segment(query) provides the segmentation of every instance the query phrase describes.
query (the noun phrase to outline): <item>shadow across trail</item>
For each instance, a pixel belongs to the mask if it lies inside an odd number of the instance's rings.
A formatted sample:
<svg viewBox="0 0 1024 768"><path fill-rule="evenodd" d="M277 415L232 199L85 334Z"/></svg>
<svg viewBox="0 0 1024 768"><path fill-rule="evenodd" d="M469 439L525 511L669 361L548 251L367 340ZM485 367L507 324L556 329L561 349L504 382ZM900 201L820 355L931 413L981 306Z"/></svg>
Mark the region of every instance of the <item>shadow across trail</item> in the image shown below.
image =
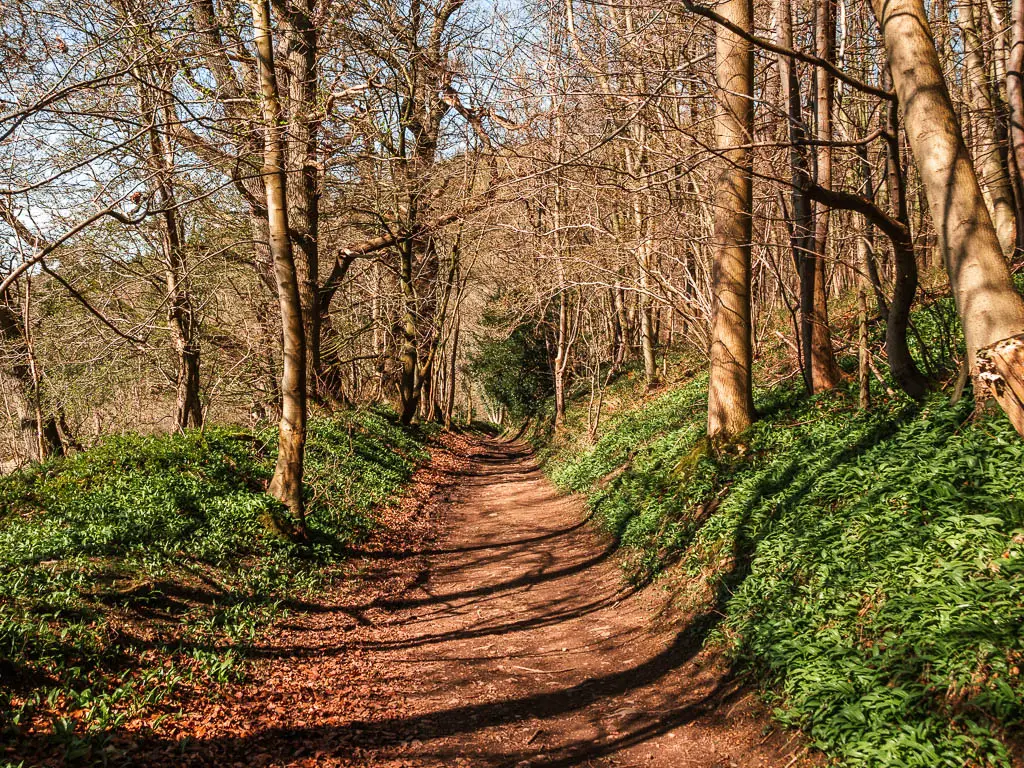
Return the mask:
<svg viewBox="0 0 1024 768"><path fill-rule="evenodd" d="M751 695L720 658L702 649L719 616L715 610L664 629L651 629L652 616L664 608L664 594L653 587L639 590L625 586L614 560L614 545L581 522L587 517L580 499L561 497L542 474L525 444L486 439L474 444L469 470L463 470L447 509L445 540L419 550L415 573L400 595L371 599L354 592L350 604L297 615L277 642L259 650L264 661L245 689L246 707L227 705L217 719L186 739L155 735L134 739L131 765L219 765L470 766L708 766L771 766L785 764L776 742L762 737L767 720ZM375 567L399 568L407 557L397 551L364 559ZM355 609L365 621L341 627Z"/></svg>

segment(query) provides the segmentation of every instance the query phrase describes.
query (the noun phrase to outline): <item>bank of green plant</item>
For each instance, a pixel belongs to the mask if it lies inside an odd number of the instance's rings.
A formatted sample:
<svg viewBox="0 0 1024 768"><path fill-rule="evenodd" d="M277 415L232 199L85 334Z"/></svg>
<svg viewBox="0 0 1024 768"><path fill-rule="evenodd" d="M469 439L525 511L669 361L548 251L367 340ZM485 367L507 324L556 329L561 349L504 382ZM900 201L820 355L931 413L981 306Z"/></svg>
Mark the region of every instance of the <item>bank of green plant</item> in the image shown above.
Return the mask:
<svg viewBox="0 0 1024 768"><path fill-rule="evenodd" d="M859 766L919 766L1010 765L1013 736L1024 724L1024 444L1001 414L974 420L971 399L950 406L948 391L917 405L876 390L873 410L859 412L853 390L808 398L793 380L756 394L761 419L739 441L712 452L705 443L706 376L651 397L637 391L610 417L592 445L578 421L548 449L547 470L563 489L585 493L597 522L620 540L629 577L641 581L664 575L692 615L706 614L717 626L712 636L726 645L738 664L760 673L781 721L804 728L813 743L844 764ZM917 315L925 332L943 324L944 316Z"/></svg>
<svg viewBox="0 0 1024 768"><path fill-rule="evenodd" d="M213 687L242 675L247 648L296 600L307 598L343 573L343 554L371 534L378 522L377 510L396 498L418 464L427 457L423 434L404 431L387 411L360 410L310 421L306 466L310 546L297 545L271 534L266 517L283 512L264 491L274 470L276 431L250 432L217 428L165 436L128 435L109 439L92 450L0 478L0 727L10 740L40 734L63 745L68 758L100 759L104 733L143 712L171 713L166 705L181 686Z"/></svg>

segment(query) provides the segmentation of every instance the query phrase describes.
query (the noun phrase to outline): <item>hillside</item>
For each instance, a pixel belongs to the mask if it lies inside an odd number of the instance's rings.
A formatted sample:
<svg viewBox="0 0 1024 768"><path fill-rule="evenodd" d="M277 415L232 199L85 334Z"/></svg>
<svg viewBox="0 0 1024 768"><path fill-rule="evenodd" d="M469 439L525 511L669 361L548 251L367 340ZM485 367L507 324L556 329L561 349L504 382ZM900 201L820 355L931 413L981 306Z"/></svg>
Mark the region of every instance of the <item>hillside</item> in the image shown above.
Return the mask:
<svg viewBox="0 0 1024 768"><path fill-rule="evenodd" d="M416 529L408 520L391 512L415 470L429 458L423 431L402 430L387 411L363 410L312 421L306 457L310 544L297 544L272 533L265 518L281 508L264 490L273 470L275 430L254 434L235 429L211 429L168 436L126 436L109 439L97 448L0 478L0 725L8 755L22 758L46 754L91 764L120 754L111 741L119 731L144 735L204 699L214 699L225 685L245 678L253 648L274 634L284 617L313 608L312 603L352 577L351 551L374 537L378 546L411 541Z"/></svg>
<svg viewBox="0 0 1024 768"><path fill-rule="evenodd" d="M567 429L546 447L546 470L561 489L585 494L597 525L617 537L628 578L664 585L687 616L710 615L717 624L716 637L740 669L755 672L780 721L804 728L814 744L849 765L921 766L1006 765L1023 754L1015 737L1024 716L1024 447L1002 414L975 420L970 399L950 406L948 392L938 392L919 405L877 390L871 411L858 411L855 387L808 398L797 381L755 391L759 419L748 432L716 454L705 449L706 377L698 376L646 394L640 377L626 377L609 389L606 420L595 440L588 439L585 400L570 408Z"/></svg>

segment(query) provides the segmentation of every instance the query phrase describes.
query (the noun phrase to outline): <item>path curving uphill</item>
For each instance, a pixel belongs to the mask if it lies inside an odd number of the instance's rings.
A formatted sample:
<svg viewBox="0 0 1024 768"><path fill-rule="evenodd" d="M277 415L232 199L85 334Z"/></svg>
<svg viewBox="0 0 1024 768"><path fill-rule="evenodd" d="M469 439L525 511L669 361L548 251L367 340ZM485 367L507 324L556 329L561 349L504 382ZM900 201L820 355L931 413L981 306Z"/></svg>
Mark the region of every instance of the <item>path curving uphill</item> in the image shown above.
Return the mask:
<svg viewBox="0 0 1024 768"><path fill-rule="evenodd" d="M189 740L156 738L139 745L132 764L176 762L183 765L348 766L647 766L651 768L786 766L796 745L774 732L751 690L732 678L721 658L700 649L713 623L706 618L652 629L654 615L661 606L655 590L635 592L624 585L611 544L588 526L581 500L560 495L542 473L527 445L493 440L464 441L444 469L443 492L426 502L425 518L442 533L415 550L363 553L361 586L318 608L307 606L268 644L251 680L210 712L205 706L188 717L182 728L194 733Z"/></svg>

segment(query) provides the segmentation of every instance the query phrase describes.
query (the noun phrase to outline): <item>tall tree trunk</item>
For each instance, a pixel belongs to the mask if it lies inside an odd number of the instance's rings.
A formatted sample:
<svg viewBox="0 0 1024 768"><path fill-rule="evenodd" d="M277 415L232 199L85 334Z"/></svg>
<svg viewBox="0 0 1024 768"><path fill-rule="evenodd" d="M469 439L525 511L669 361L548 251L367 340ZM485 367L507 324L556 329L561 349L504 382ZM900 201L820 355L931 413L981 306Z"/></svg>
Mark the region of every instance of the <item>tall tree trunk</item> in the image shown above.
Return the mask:
<svg viewBox="0 0 1024 768"><path fill-rule="evenodd" d="M568 314L564 284L562 290L559 294L558 317L556 332L556 352L552 368L553 368L555 408L555 427L560 428L564 425L565 411L565 394L566 384L565 380L568 358L568 346L567 342L568 330Z"/></svg>
<svg viewBox="0 0 1024 768"><path fill-rule="evenodd" d="M167 289L168 321L177 360L175 425L180 431L189 427L202 427L203 413L200 397L200 348L196 318L188 282L188 269L182 241L182 233L171 175L172 157L166 138L157 127L161 113L165 125L171 125L173 116L170 104L165 102L158 107L153 101L155 97L143 87L142 99L143 111L151 125L149 133L150 147L149 163L153 173L155 197L161 210L161 234L165 284Z"/></svg>
<svg viewBox="0 0 1024 768"><path fill-rule="evenodd" d="M448 388L446 394L446 402L444 412L444 426L447 431L451 429L455 407L456 389L457 363L461 318L461 312L456 309L455 320L449 363L448 380Z"/></svg>
<svg viewBox="0 0 1024 768"><path fill-rule="evenodd" d="M640 283L641 290L638 296L638 304L640 316L640 342L643 361L645 378L648 387L654 385L657 379L657 372L655 352L656 337L652 315L653 310L650 293L651 286L649 277L651 265L650 242L646 240L640 245L640 258L641 262Z"/></svg>
<svg viewBox="0 0 1024 768"><path fill-rule="evenodd" d="M413 279L413 243L407 242L400 247L400 279L403 308L401 328L402 332L402 341L399 357L401 369L399 387L401 405L400 418L403 425L411 424L417 412L419 389L417 380L418 366L417 330L416 323L416 294Z"/></svg>
<svg viewBox="0 0 1024 768"><path fill-rule="evenodd" d="M293 518L291 524L278 521L284 532L299 538L305 537L305 523L302 490L304 453L306 433L306 339L288 219L283 131L284 123L275 70L269 0L254 0L251 5L259 70L265 138L263 175L266 192L270 249L273 260L281 314L283 337L282 414L280 422L278 456L269 492L287 507Z"/></svg>
<svg viewBox="0 0 1024 768"><path fill-rule="evenodd" d="M618 326L620 334L619 343L614 362L615 367L619 367L629 358L632 333L629 316L626 305L625 294L622 284L617 281L613 288L613 300L614 312L618 319Z"/></svg>
<svg viewBox="0 0 1024 768"><path fill-rule="evenodd" d="M621 364L620 351L624 342L621 324L616 304L615 289L612 285L607 288L609 305L608 303L609 347L609 359L611 362L611 367L613 371Z"/></svg>
<svg viewBox="0 0 1024 768"><path fill-rule="evenodd" d="M149 152L146 159L151 175L151 190L160 212L162 258L167 299L169 329L177 360L175 425L178 430L202 426L203 414L199 391L200 351L197 322L189 286L189 272L183 243L184 237L175 192L173 173L174 155L167 133L177 122L169 81L173 80L173 71L154 56L147 55L137 69L139 113L143 123L148 125ZM146 22L137 14L138 8L127 12L140 29L145 29ZM151 37L146 35L146 46L152 45Z"/></svg>
<svg viewBox="0 0 1024 768"><path fill-rule="evenodd" d="M637 240L637 256L639 265L640 291L637 296L640 327L640 344L646 382L648 387L652 386L657 378L655 351L656 336L652 314L651 288L652 246L646 207L647 194L634 190L631 195L632 203L633 222ZM635 153L627 149L625 153L627 170L632 176L641 177L646 171L647 164L643 145L646 141L646 131L641 128L635 132L640 149Z"/></svg>
<svg viewBox="0 0 1024 768"><path fill-rule="evenodd" d="M425 421L430 422L434 421L436 414L437 367L434 365L433 358L421 371L420 381L421 379L420 408L421 418Z"/></svg>
<svg viewBox="0 0 1024 768"><path fill-rule="evenodd" d="M189 427L201 427L203 423L203 412L200 397L200 347L197 330L197 323L188 285L188 272L182 247L179 225L173 201L173 194L162 181L159 185L164 191L157 194L165 208L162 232L164 269L167 293L169 326L177 360L175 425L180 431Z"/></svg>
<svg viewBox="0 0 1024 768"><path fill-rule="evenodd" d="M318 77L317 62L319 34L314 16L314 0L291 0L288 5L289 12L283 16L281 25L284 42L284 65L282 69L287 77L287 119L286 166L288 170L288 220L303 316L307 356L307 392L313 398L319 397L322 374L321 347L321 330L323 313L320 306L319 277L319 178L317 158L317 144L319 129L317 94Z"/></svg>
<svg viewBox="0 0 1024 768"><path fill-rule="evenodd" d="M827 303L826 261L831 210L827 206L819 205L816 212L813 253L814 280L812 305L810 374L813 393L835 389L839 380L838 369L835 362L828 316ZM817 148L817 184L832 189L832 148L828 142L833 141L833 123L832 118L834 86L832 75L823 69L817 69L816 76L817 139L822 142ZM816 46L818 58L831 62L835 59L835 0L816 0Z"/></svg>
<svg viewBox="0 0 1024 768"><path fill-rule="evenodd" d="M905 114L905 129L914 154L936 228L938 242L948 273L957 307L965 332L968 354L973 370L978 350L1024 331L1024 301L1015 289L958 124L933 41L923 0L873 0L873 7L880 23L895 87Z"/></svg>
<svg viewBox="0 0 1024 768"><path fill-rule="evenodd" d="M862 275L872 288L877 305L879 315L885 317L888 313L888 302L885 296L875 257L875 227L868 219L862 218L862 228L858 238L858 259ZM876 195L872 175L872 166L869 159L867 145L859 144L855 149L858 159L858 167L862 184L861 192L868 200L875 202Z"/></svg>
<svg viewBox="0 0 1024 768"><path fill-rule="evenodd" d="M868 410L870 406L870 398L869 375L870 353L868 344L867 301L865 288L861 285L858 291L858 370L859 392L859 406L861 410Z"/></svg>
<svg viewBox="0 0 1024 768"><path fill-rule="evenodd" d="M566 380L570 353L567 287L564 259L571 257L571 244L564 240L563 231L564 188L565 180L561 172L556 175L553 193L554 203L552 214L552 225L554 245L554 259L558 284L558 313L555 334L555 354L552 366L555 411L554 418L554 427L559 430L564 424L566 405ZM561 112L555 121L560 136L556 154L556 162L561 163L563 158L563 142L566 136L563 125Z"/></svg>
<svg viewBox="0 0 1024 768"><path fill-rule="evenodd" d="M782 92L788 117L790 157L792 220L790 237L792 254L799 281L800 332L800 360L806 388L810 392L814 391L812 372L813 366L813 340L816 263L813 257L813 214L809 192L810 182L810 171L804 143L807 137L802 111L800 90L795 61L784 55L779 55L778 62ZM791 0L779 0L779 42L784 48L792 49L793 44Z"/></svg>
<svg viewBox="0 0 1024 768"><path fill-rule="evenodd" d="M904 236L891 238L895 274L892 299L889 303L886 324L885 346L893 378L905 392L915 399L922 399L928 390L929 382L918 368L911 354L907 340L911 310L918 286L918 269L910 227L906 193L905 176L900 156L898 107L896 103L889 103L887 117L887 160L889 193L896 219L903 224Z"/></svg>
<svg viewBox="0 0 1024 768"><path fill-rule="evenodd" d="M1009 121L1009 136L1015 185L1018 192L1018 206L1024 209L1024 0L1012 0L1010 36L1010 46L1007 63L1006 90ZM1024 220L1018 222L1018 243L1024 242Z"/></svg>
<svg viewBox="0 0 1024 768"><path fill-rule="evenodd" d="M715 198L715 250L713 266L713 308L711 338L708 413L708 436L729 439L745 430L755 417L752 395L752 351L750 302L752 213L752 174L750 145L753 132L752 90L753 86L753 58L751 44L720 26L716 38L716 138L721 157ZM744 30L751 31L753 22L752 0L728 0L717 8L725 18Z"/></svg>
<svg viewBox="0 0 1024 768"><path fill-rule="evenodd" d="M271 300L277 300L277 283L274 271L274 264L270 249L269 225L264 212L250 210L249 221L253 252L252 267L265 291L261 296L259 291L252 301L255 320L258 328L258 336L253 343L258 352L255 356L257 368L257 390L263 395L254 404L253 411L257 421L280 421L282 407L280 384L278 376L279 360L282 356L282 336L280 332L280 325Z"/></svg>
<svg viewBox="0 0 1024 768"><path fill-rule="evenodd" d="M959 7L965 50L965 76L969 85L973 115L975 159L982 193L989 209L1004 256L1011 257L1016 243L1016 227L1013 191L1004 159L1004 144L998 128L998 118L992 91L984 41L982 18L986 11L975 6L976 0L961 0Z"/></svg>

